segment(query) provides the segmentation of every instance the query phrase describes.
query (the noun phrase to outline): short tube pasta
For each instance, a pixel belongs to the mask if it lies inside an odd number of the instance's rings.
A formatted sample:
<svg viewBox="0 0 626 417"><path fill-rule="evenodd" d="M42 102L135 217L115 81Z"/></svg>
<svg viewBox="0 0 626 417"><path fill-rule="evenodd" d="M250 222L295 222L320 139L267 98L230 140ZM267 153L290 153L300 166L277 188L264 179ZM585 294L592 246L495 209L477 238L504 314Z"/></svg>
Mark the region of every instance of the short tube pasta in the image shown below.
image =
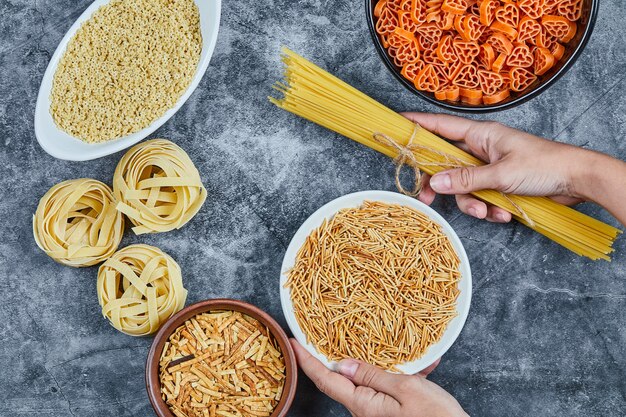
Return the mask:
<svg viewBox="0 0 626 417"><path fill-rule="evenodd" d="M97 180L86 178L63 181L52 187L41 199L33 219L33 235L37 244L46 254L59 263L74 267L83 267L95 265L103 261L114 253L123 237L124 221L122 214L116 210L112 191L108 186Z"/></svg>

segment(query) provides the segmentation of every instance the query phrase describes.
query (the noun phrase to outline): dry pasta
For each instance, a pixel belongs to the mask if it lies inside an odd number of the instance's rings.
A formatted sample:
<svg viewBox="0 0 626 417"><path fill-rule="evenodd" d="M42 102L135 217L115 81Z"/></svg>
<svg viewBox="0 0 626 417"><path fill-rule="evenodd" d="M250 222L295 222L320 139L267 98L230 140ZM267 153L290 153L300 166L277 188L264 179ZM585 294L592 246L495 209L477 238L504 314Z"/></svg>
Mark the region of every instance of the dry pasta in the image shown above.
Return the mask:
<svg viewBox="0 0 626 417"><path fill-rule="evenodd" d="M162 398L176 417L215 417L219 416L250 417L267 417L271 416L282 396L286 374L285 361L277 341L268 328L252 317L239 312L215 310L201 313L187 320L170 335L162 352L159 363L159 374Z"/></svg>
<svg viewBox="0 0 626 417"><path fill-rule="evenodd" d="M96 180L86 178L63 181L52 187L41 199L33 218L33 235L38 246L49 256L59 263L75 267L91 266L101 262L115 252L122 238L124 227L124 217L116 210L112 191L108 186Z"/></svg>
<svg viewBox="0 0 626 417"><path fill-rule="evenodd" d="M458 283L460 278L459 259L450 241L439 226L422 213L408 207L378 202L365 202L361 207L342 210L311 233L297 254L295 264L289 272L286 285L290 290L296 318L308 340L331 361L353 357L387 369L396 370L397 365L415 360L422 356L430 346L440 340L450 320L457 315L456 301L459 294Z"/></svg>
<svg viewBox="0 0 626 417"><path fill-rule="evenodd" d="M114 194L118 201L117 209L125 214L135 226L132 230L137 234L168 231L182 227L197 213L206 199L207 192L202 183L198 171L189 157L180 147L165 139L154 139L137 145L130 149L119 162L115 171L113 181Z"/></svg>
<svg viewBox="0 0 626 417"><path fill-rule="evenodd" d="M99 267L97 282L97 293L103 316L107 318L116 329L126 334L134 336L144 336L156 332L162 323L182 309L186 301L187 291L183 286L180 267L170 256L155 247L137 243L121 249Z"/></svg>
<svg viewBox="0 0 626 417"><path fill-rule="evenodd" d="M285 95L282 99L269 98L274 103L280 107L339 133L393 158L398 156L398 148L378 141L375 136L380 135L391 139L399 146L405 147L412 138L413 154L417 160L422 161L419 168L430 175L444 170L451 159L469 166L484 165L482 161L415 124L394 111L381 104L288 49L284 48L285 83L277 83L275 88ZM511 212L518 221L578 254L594 260L601 259L610 260L613 242L622 231L548 198L508 195L492 190L483 190L471 193L482 200Z"/></svg>
<svg viewBox="0 0 626 417"><path fill-rule="evenodd" d="M100 8L82 25L68 44L66 50L60 60L53 79L50 112L57 126L69 134L88 142L101 142L121 137L138 131L148 126L175 105L194 77L201 54L202 40L198 8L193 0L114 0Z"/></svg>
<svg viewBox="0 0 626 417"><path fill-rule="evenodd" d="M483 0L479 1L453 0L437 1L411 0L378 0L373 11L376 21L375 28L381 44L399 72L419 90L431 92L437 100L460 101L472 105L490 105L506 101L512 94L525 92L545 74L557 65L564 55L568 43L572 42L578 30L577 20L581 18L582 0L572 0L565 2L558 0L522 0L516 1Z"/></svg>

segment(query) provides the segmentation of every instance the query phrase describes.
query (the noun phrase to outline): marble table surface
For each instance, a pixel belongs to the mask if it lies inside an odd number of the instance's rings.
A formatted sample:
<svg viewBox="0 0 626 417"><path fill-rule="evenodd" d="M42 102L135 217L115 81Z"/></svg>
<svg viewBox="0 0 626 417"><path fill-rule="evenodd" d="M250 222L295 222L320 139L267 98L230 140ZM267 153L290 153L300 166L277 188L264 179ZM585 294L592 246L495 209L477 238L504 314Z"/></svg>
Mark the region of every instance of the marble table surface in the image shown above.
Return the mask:
<svg viewBox="0 0 626 417"><path fill-rule="evenodd" d="M407 91L389 74L372 47L362 1L318 0L224 1L220 36L209 68L199 87L179 112L151 137L171 138L188 152L200 171L210 196L199 214L184 228L170 233L136 237L127 231L121 246L139 242L157 245L179 261L189 293L188 303L215 297L235 297L259 305L285 326L278 296L278 275L286 246L301 223L322 204L346 193L371 189L393 190L392 165L386 157L276 108L266 101L272 83L281 76L279 49L284 43L396 110L438 111ZM121 153L89 162L70 162L53 159L40 148L34 136L33 115L39 84L53 50L72 23L89 4L89 0L0 0L0 191L0 367L0 416L153 416L144 388L144 362L151 338L133 338L115 331L100 314L96 293L96 268L73 269L56 264L37 248L32 238L31 219L39 198L55 183L71 178L92 177L109 183ZM462 333L431 378L455 395L469 413L476 416L626 416L626 238L618 240L613 262L592 262L578 257L519 224L501 225L487 224L461 215L450 199L438 198L434 206L459 233L470 257L475 282L471 312ZM520 107L488 116L504 123L547 137L626 158L626 46L623 35L626 6L620 0L602 0L595 32L578 62L553 88ZM349 416L346 409L319 393L303 374L290 416ZM616 225L609 215L591 204L580 209Z"/></svg>

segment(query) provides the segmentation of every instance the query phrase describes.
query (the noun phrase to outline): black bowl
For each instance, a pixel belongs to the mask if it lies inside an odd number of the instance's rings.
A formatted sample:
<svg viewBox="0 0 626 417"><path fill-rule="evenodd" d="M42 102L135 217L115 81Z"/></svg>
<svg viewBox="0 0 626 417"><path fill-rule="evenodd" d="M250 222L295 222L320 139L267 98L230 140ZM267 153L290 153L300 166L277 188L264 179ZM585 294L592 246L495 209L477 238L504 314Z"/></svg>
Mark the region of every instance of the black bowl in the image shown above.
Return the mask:
<svg viewBox="0 0 626 417"><path fill-rule="evenodd" d="M400 70L391 60L377 35L375 28L375 18L373 12L377 0L365 0L366 12L369 30L377 51L380 57L386 66L399 82L416 95L440 107L450 110L469 113L487 113L507 109L523 103L535 97L553 85L562 75L566 73L578 58L589 40L596 21L599 4L599 0L583 0L581 19L577 22L578 26L576 34L572 40L565 45L565 51L563 57L547 72L538 78L532 86L520 93L512 92L509 98L499 103L492 105L472 105L461 103L455 103L437 100L432 93L417 90L412 83L401 75Z"/></svg>

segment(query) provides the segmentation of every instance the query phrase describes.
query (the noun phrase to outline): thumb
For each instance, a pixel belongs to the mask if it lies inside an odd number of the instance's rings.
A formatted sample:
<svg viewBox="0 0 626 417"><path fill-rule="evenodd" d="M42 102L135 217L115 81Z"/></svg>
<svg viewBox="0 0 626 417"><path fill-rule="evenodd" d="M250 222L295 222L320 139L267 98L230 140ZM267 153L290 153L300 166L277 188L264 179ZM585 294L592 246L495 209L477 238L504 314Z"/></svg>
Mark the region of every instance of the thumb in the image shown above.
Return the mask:
<svg viewBox="0 0 626 417"><path fill-rule="evenodd" d="M432 176L429 183L431 188L436 192L442 194L466 194L475 191L487 189L499 189L502 182L495 164L491 164L478 167L466 167L449 170L438 173Z"/></svg>
<svg viewBox="0 0 626 417"><path fill-rule="evenodd" d="M376 391L386 393L390 395L396 391L399 382L398 381L402 376L389 373L380 368L363 362L350 359L344 359L339 363L337 368L338 372L352 381L356 386L368 386Z"/></svg>

